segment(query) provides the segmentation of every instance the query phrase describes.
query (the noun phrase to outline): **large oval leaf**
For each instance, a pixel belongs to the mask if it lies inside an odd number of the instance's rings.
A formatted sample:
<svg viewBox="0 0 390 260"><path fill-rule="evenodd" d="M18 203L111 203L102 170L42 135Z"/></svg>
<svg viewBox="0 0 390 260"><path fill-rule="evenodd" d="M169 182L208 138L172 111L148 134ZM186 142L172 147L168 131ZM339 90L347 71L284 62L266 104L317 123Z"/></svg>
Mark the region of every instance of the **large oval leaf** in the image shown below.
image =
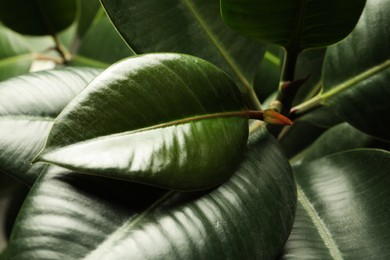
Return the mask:
<svg viewBox="0 0 390 260"><path fill-rule="evenodd" d="M386 123L389 119L390 105L389 101L390 97L390 88L388 88L388 83L390 79L390 51L388 47L390 44L390 31L388 25L390 21L388 14L390 11L390 2L385 0L369 0L360 20L355 29L347 39L341 43L328 49L326 56L323 75L324 87L323 93L319 96L315 102L319 101L332 109L343 119L347 121L355 127L364 132L383 139L390 140L390 132Z"/></svg>
<svg viewBox="0 0 390 260"><path fill-rule="evenodd" d="M9 245L9 259L192 259L274 259L280 251L291 229L296 202L295 186L288 162L272 137L263 130L245 153L245 158L232 178L217 188L206 192L187 193L169 192L148 186L82 175L58 169L41 176L28 197L18 217ZM194 158L193 163L199 162Z"/></svg>
<svg viewBox="0 0 390 260"><path fill-rule="evenodd" d="M149 54L121 61L108 69L96 78L58 117L52 129L40 160L53 163L79 171L135 181L177 189L202 189L216 185L230 177L240 159L248 134L248 120L243 114L245 107L240 92L232 80L219 69L206 61L188 55L170 54ZM193 163L194 158L198 163Z"/></svg>
<svg viewBox="0 0 390 260"><path fill-rule="evenodd" d="M6 25L19 33L31 35L43 35L54 34L64 29L72 24L76 16L77 7L76 0L58 0L54 1L48 0L2 0L0 3L0 20Z"/></svg>
<svg viewBox="0 0 390 260"><path fill-rule="evenodd" d="M219 0L153 0L133 1L121 0L117 1L101 0L104 7L115 26L132 49L138 54L154 52L173 52L191 54L207 60L221 68L234 78L238 84L248 90L252 82L263 53L264 49L259 43L250 41L226 28L220 18L219 5Z"/></svg>
<svg viewBox="0 0 390 260"><path fill-rule="evenodd" d="M382 150L367 150L350 151L329 156L300 165L294 168L296 175L298 187L298 207L295 225L285 249L282 259L388 259L390 255L388 248L390 241L390 210L389 191L390 179L389 171L390 167L390 153Z"/></svg>
<svg viewBox="0 0 390 260"><path fill-rule="evenodd" d="M73 99L100 71L95 69L75 69L68 69L39 72L27 75L16 77L0 83L0 105L0 170L4 171L26 183L31 186L42 170L42 165L31 165L32 159L42 148L53 121L55 117L59 114L69 101Z"/></svg>
<svg viewBox="0 0 390 260"><path fill-rule="evenodd" d="M326 46L339 41L348 35L356 24L365 4L365 0L304 0L300 1L250 0L243 1L231 0L221 0L221 12L224 22L233 29L251 38L273 44L277 44L282 46L289 50L297 52L309 48Z"/></svg>
<svg viewBox="0 0 390 260"><path fill-rule="evenodd" d="M33 57L32 51L30 47L26 41L19 35L13 32L7 28L0 24L0 81L28 72L30 68Z"/></svg>

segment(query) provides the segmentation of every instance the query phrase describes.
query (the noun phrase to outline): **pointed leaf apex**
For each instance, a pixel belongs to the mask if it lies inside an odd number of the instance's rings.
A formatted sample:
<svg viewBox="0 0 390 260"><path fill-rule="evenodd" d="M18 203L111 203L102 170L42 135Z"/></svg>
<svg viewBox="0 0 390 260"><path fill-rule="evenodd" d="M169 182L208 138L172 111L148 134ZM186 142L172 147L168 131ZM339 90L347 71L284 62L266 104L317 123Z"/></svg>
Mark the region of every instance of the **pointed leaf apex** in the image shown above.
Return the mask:
<svg viewBox="0 0 390 260"><path fill-rule="evenodd" d="M271 124L278 125L292 125L292 121L290 119L275 111L270 109L264 111L264 121Z"/></svg>

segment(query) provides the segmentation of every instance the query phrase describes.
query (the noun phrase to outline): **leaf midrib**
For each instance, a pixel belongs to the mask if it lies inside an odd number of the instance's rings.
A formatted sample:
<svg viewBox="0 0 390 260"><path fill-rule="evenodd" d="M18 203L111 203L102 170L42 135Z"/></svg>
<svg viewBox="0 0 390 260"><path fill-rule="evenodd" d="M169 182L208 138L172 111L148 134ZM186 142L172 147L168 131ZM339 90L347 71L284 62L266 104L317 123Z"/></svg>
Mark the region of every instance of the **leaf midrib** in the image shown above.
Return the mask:
<svg viewBox="0 0 390 260"><path fill-rule="evenodd" d="M328 248L329 252L333 259L339 260L343 259L342 255L328 228L320 217L312 204L305 194L303 190L299 184L297 184L298 201L300 202L304 210L307 214L311 220L318 233L323 241L324 245Z"/></svg>
<svg viewBox="0 0 390 260"><path fill-rule="evenodd" d="M169 127L171 126L184 124L201 120L213 119L217 118L236 117L245 117L249 118L249 114L258 113L260 114L264 112L260 111L239 110L241 111L234 111L218 113L211 114L199 115L194 116L162 123L153 125L146 127L133 130L106 135L95 137L88 139L79 141L75 143L69 144L69 146L82 144L86 142L97 141L108 138L125 136L152 130ZM41 156L47 153L55 151L58 147L53 147L47 146L41 155L36 158L37 161L39 161Z"/></svg>
<svg viewBox="0 0 390 260"><path fill-rule="evenodd" d="M342 91L351 87L369 78L390 67L390 59L388 59L383 62L366 70L355 76L346 80L342 83L334 87L330 90L324 93L320 96L323 102L327 101L328 99Z"/></svg>
<svg viewBox="0 0 390 260"><path fill-rule="evenodd" d="M223 45L213 34L211 30L207 24L202 18L196 8L190 1L191 0L183 0L184 4L203 30L204 30L206 34L226 61L246 89L250 89L251 88L251 84L249 82L243 74L234 60L225 49Z"/></svg>

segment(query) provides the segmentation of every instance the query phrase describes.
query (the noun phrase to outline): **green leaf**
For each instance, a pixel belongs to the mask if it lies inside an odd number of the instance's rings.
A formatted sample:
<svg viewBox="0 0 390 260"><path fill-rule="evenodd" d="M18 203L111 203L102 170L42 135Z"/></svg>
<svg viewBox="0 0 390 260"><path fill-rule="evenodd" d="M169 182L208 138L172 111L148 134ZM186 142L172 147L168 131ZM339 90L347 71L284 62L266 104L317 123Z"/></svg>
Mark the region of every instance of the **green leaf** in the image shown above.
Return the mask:
<svg viewBox="0 0 390 260"><path fill-rule="evenodd" d="M9 259L141 259L274 259L280 251L291 229L296 202L296 192L291 168L276 142L263 128L245 153L245 158L232 178L217 188L204 192L181 193L177 192L169 192L148 186L67 172L62 169L54 169L40 178L34 186L21 211L14 228L9 245Z"/></svg>
<svg viewBox="0 0 390 260"><path fill-rule="evenodd" d="M0 83L0 166L0 170L4 171L30 185L35 181L39 174L43 169L44 165L31 165L31 161L43 146L48 133L55 118L67 104L71 100L82 90L91 79L95 77L100 70L92 69L73 69L54 70L34 73L13 78Z"/></svg>
<svg viewBox="0 0 390 260"><path fill-rule="evenodd" d="M84 66L105 68L117 61L135 54L127 45L123 40L115 29L102 8L97 12L93 21L81 39L80 44L72 58L72 65L80 66L80 65Z"/></svg>
<svg viewBox="0 0 390 260"><path fill-rule="evenodd" d="M390 2L385 0L369 0L360 20L357 26L350 36L340 44L329 48L326 57L323 76L324 82L324 93L318 98L322 103L331 108L342 118L360 130L366 133L386 140L390 140L390 133L386 123L389 119L390 105L389 101L390 97L390 88L388 88L388 83L390 79L390 51L388 47L390 44L390 31L387 25L390 21L388 14L390 10Z"/></svg>
<svg viewBox="0 0 390 260"><path fill-rule="evenodd" d="M30 69L31 64L33 57L30 47L24 39L18 34L13 32L7 28L0 24L0 81L22 74L27 73Z"/></svg>
<svg viewBox="0 0 390 260"><path fill-rule="evenodd" d="M261 62L261 64L254 80L254 87L257 95L261 101L265 100L273 93L278 90L280 80L282 64L281 57L280 53L281 51L280 47L273 45L267 47L264 57Z"/></svg>
<svg viewBox="0 0 390 260"><path fill-rule="evenodd" d="M23 34L34 35L42 35L55 34L71 25L76 16L77 7L76 0L55 0L57 1L47 0L1 0L0 3L0 19L5 25L18 32Z"/></svg>
<svg viewBox="0 0 390 260"><path fill-rule="evenodd" d="M208 62L192 56L176 54L150 54L127 59L115 64L100 75L75 99L64 110L57 119L50 134L44 151L40 156L39 160L52 163L83 172L156 185L182 190L209 188L220 183L230 177L241 158L246 143L248 132L248 119L245 115L246 109L240 93L233 81L222 71ZM193 163L194 158L198 163Z"/></svg>
<svg viewBox="0 0 390 260"><path fill-rule="evenodd" d="M138 54L154 52L173 52L190 54L207 60L216 65L233 77L238 85L243 87L247 92L250 88L264 51L261 44L248 40L226 28L220 18L219 0L154 0L132 1L122 0L116 1L102 0L103 5L110 18L122 36L132 49Z"/></svg>
<svg viewBox="0 0 390 260"><path fill-rule="evenodd" d="M339 41L348 35L355 26L364 7L365 0L304 0L296 1L252 0L241 1L233 0L221 0L221 14L224 22L232 29L250 38L256 39L267 43L280 45L289 50L297 52L308 48L321 47L329 45Z"/></svg>
<svg viewBox="0 0 390 260"><path fill-rule="evenodd" d="M294 100L294 105L302 102L313 97L321 92L323 83L322 82L322 70L324 59L326 49L312 49L304 52L299 55L297 62L295 74L295 79L303 79L309 76L309 78L305 84L300 87Z"/></svg>
<svg viewBox="0 0 390 260"><path fill-rule="evenodd" d="M357 150L340 153L294 167L294 171L296 175L298 188L298 206L295 224L285 249L282 259L388 259L390 255L388 248L390 241L390 210L389 191L390 179L389 171L390 165L390 153L380 150L367 150Z"/></svg>
<svg viewBox="0 0 390 260"><path fill-rule="evenodd" d="M94 21L98 13L101 9L101 5L99 1L97 0L79 0L78 2L79 6L79 10L77 22L77 35L79 38L83 38L83 37L90 27Z"/></svg>
<svg viewBox="0 0 390 260"><path fill-rule="evenodd" d="M356 129L347 123L343 123L329 129L315 141L315 143L306 150L302 159L303 162L310 161L329 155L351 149L364 148L386 148L386 145L378 140L372 137L367 135L360 131Z"/></svg>

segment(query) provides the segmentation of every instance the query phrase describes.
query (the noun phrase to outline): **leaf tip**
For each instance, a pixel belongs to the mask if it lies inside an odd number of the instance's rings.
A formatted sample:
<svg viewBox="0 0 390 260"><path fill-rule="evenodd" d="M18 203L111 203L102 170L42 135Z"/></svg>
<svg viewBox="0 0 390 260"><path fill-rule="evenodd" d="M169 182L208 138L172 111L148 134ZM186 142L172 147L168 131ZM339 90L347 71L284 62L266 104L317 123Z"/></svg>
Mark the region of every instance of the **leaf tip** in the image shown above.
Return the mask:
<svg viewBox="0 0 390 260"><path fill-rule="evenodd" d="M264 121L271 124L278 125L292 125L292 121L290 119L279 113L270 109L264 111Z"/></svg>

